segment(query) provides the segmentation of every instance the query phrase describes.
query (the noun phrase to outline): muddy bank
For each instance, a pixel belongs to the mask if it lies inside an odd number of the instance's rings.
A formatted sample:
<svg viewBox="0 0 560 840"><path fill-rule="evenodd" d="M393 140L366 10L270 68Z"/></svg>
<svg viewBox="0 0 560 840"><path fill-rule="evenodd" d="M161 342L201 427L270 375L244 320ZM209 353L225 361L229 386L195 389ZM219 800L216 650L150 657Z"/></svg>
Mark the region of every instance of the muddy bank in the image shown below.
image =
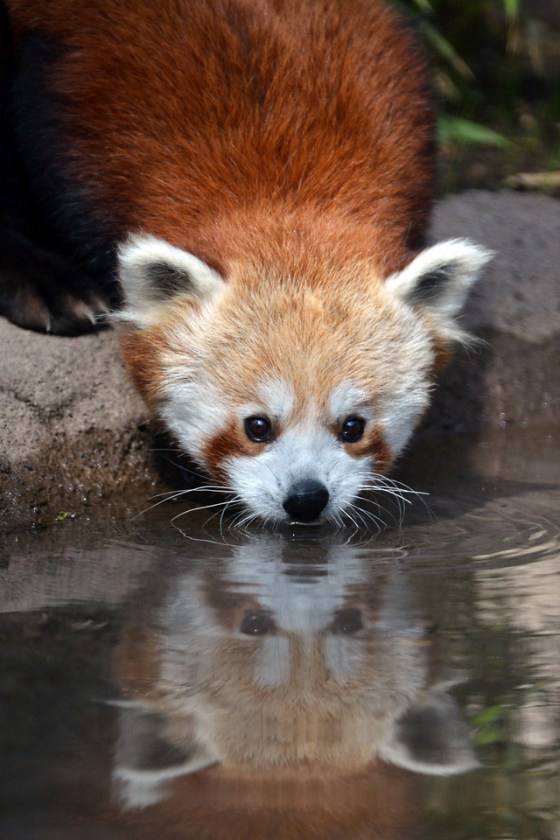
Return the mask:
<svg viewBox="0 0 560 840"><path fill-rule="evenodd" d="M24 525L52 522L57 513L82 513L95 510L101 501L113 500L116 511L140 508L159 481L151 461L143 407L127 380L119 360L115 335L109 331L78 338L43 336L20 330L3 320L0 324L0 528L5 530ZM494 194L474 191L442 200L436 209L433 230L434 239L467 235L498 253L469 301L464 324L486 342L458 359L444 375L420 436L437 433L474 431L478 426L547 425L560 417L560 202L545 197L510 193Z"/></svg>

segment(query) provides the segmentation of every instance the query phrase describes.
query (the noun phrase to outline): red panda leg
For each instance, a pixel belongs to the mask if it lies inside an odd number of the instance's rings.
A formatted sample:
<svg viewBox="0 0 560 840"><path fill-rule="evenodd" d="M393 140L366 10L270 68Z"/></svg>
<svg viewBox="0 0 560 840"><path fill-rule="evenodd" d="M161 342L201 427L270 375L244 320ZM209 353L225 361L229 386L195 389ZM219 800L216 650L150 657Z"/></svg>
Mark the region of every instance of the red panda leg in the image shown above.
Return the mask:
<svg viewBox="0 0 560 840"><path fill-rule="evenodd" d="M103 324L103 318L110 310L110 302L105 294L94 282L87 279L70 263L61 256L43 249L33 244L23 236L13 233L9 236L4 233L0 238L0 313L14 323L26 328L66 335L78 334L97 328Z"/></svg>
<svg viewBox="0 0 560 840"><path fill-rule="evenodd" d="M118 295L110 267L112 248L106 247L104 252L107 265L98 271L81 268L72 256L72 249L64 247L52 230L43 208L34 195L16 138L14 87L18 78L17 64L12 55L11 38L4 10L0 4L0 315L25 328L70 335L92 330L103 323L103 317L118 301ZM35 144L44 145L44 138L30 130L29 135Z"/></svg>

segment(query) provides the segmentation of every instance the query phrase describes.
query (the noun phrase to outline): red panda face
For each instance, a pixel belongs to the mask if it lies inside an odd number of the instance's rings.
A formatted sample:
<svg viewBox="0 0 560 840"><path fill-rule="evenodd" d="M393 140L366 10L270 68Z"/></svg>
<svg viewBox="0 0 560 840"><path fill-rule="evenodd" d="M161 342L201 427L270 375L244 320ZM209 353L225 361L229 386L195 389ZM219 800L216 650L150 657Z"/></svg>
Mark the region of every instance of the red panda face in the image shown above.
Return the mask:
<svg viewBox="0 0 560 840"><path fill-rule="evenodd" d="M407 268L383 281L369 264L353 265L336 274L312 278L286 276L272 267L265 271L236 265L226 282L197 258L152 237L130 239L121 251L121 277L127 301L121 319L134 325L123 341L124 358L141 392L186 452L247 508L246 522L257 516L270 522L330 520L340 525L361 520L355 505L370 487L383 487L385 473L402 450L428 404L438 347L463 337L453 319L487 254L472 244L453 240L422 252Z"/></svg>

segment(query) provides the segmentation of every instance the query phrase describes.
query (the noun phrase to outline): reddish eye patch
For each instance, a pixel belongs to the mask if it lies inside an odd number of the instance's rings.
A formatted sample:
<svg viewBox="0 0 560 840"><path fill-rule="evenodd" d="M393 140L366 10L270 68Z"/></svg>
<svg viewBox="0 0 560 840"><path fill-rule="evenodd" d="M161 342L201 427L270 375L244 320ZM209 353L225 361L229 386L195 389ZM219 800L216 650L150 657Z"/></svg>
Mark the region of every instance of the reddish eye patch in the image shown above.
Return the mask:
<svg viewBox="0 0 560 840"><path fill-rule="evenodd" d="M363 435L357 443L345 443L344 450L350 455L356 457L361 457L366 456L373 459L375 471L379 473L386 473L389 469L393 460L393 456L389 447L387 444L379 427L374 426L370 429L366 429Z"/></svg>
<svg viewBox="0 0 560 840"><path fill-rule="evenodd" d="M224 473L223 464L225 459L243 455L252 456L260 454L265 447L266 442L254 441L250 440L243 429L233 421L227 428L212 437L205 446L203 454L206 467L213 474L222 478Z"/></svg>

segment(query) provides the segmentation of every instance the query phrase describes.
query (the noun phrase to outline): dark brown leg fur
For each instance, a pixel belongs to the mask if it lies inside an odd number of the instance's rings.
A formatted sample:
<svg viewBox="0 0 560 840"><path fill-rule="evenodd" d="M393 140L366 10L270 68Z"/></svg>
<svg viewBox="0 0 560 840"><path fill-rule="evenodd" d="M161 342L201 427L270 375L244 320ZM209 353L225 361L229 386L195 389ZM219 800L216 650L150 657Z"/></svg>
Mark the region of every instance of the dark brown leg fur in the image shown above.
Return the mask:
<svg viewBox="0 0 560 840"><path fill-rule="evenodd" d="M11 41L6 12L0 2L0 314L22 327L61 334L75 334L94 329L103 323L103 317L115 302L110 282L101 283L75 260L49 227L48 221L33 193L16 139L15 122L14 84L19 73L12 58Z"/></svg>

